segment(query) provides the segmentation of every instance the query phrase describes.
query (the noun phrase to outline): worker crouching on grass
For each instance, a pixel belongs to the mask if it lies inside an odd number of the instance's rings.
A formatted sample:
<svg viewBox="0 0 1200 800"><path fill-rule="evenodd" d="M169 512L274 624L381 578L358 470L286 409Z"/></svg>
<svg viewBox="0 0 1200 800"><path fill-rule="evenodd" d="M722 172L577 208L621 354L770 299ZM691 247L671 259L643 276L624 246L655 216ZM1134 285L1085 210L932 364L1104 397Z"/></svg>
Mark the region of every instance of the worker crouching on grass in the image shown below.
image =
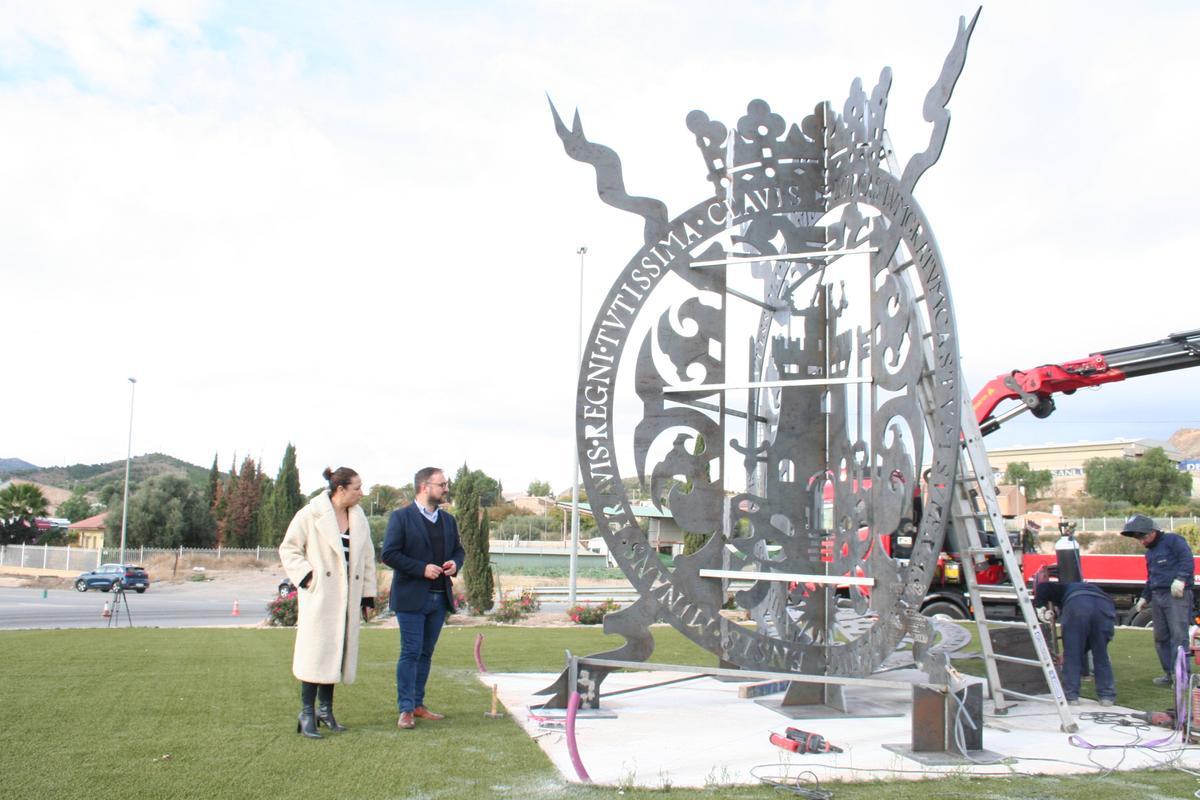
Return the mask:
<svg viewBox="0 0 1200 800"><path fill-rule="evenodd" d="M1116 620L1115 606L1111 598L1095 585L1084 582L1062 583L1047 581L1037 585L1034 598L1034 607L1043 608L1052 603L1061 625L1063 657L1062 675L1064 692L1069 703L1077 703L1079 699L1081 676L1086 666L1087 652L1092 652L1097 695L1101 706L1113 706L1116 696L1115 678L1108 652L1108 644L1113 638Z"/></svg>
<svg viewBox="0 0 1200 800"><path fill-rule="evenodd" d="M1188 631L1193 611L1194 558L1187 541L1179 535L1160 531L1149 516L1136 514L1127 519L1120 535L1138 539L1145 549L1147 581L1135 610L1141 612L1149 603L1152 611L1152 621L1155 646L1164 674L1154 679L1154 684L1170 686L1174 680L1174 670L1178 649L1188 647Z"/></svg>

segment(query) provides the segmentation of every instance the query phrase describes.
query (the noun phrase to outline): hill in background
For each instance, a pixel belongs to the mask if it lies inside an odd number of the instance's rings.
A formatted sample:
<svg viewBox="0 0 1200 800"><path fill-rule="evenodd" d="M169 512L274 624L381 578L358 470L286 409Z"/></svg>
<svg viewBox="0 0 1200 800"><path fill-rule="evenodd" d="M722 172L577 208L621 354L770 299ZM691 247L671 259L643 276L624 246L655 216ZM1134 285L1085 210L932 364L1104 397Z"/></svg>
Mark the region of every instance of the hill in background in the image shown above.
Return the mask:
<svg viewBox="0 0 1200 800"><path fill-rule="evenodd" d="M37 468L27 469L11 473L10 477L17 477L47 485L69 489L81 486L88 492L97 492L107 485L124 482L125 460L91 465L78 464L62 467ZM191 464L165 454L153 453L132 458L130 465L130 485L134 486L149 478L164 474L176 474L184 477L200 489L207 485L209 469Z"/></svg>
<svg viewBox="0 0 1200 800"><path fill-rule="evenodd" d="M4 475L10 473L41 469L35 465L18 458L0 458L0 475Z"/></svg>
<svg viewBox="0 0 1200 800"><path fill-rule="evenodd" d="M1193 429L1184 428L1176 431L1169 439L1170 444L1176 448L1187 459L1200 458L1200 429Z"/></svg>

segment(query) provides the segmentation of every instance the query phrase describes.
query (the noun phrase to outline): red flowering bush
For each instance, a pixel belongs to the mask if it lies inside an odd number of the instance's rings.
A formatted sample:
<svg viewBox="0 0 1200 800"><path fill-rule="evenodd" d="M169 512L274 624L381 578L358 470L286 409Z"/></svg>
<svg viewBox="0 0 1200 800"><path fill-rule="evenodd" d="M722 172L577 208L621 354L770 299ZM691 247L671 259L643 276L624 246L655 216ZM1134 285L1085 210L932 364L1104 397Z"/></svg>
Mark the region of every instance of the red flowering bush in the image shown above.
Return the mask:
<svg viewBox="0 0 1200 800"><path fill-rule="evenodd" d="M455 608L457 609L456 613L463 614L472 614L473 610L469 606L468 599L465 592L455 591L454 596Z"/></svg>
<svg viewBox="0 0 1200 800"><path fill-rule="evenodd" d="M540 602L532 592L526 590L515 596L502 597L499 605L492 614L492 619L497 622L516 622L537 611L540 607Z"/></svg>
<svg viewBox="0 0 1200 800"><path fill-rule="evenodd" d="M606 614L618 610L619 606L615 601L610 598L595 604L585 602L577 604L568 609L567 613L572 622L582 625L600 624Z"/></svg>
<svg viewBox="0 0 1200 800"><path fill-rule="evenodd" d="M298 608L296 591L294 590L284 597L277 597L267 604L269 624L273 626L291 627L296 625L298 616Z"/></svg>

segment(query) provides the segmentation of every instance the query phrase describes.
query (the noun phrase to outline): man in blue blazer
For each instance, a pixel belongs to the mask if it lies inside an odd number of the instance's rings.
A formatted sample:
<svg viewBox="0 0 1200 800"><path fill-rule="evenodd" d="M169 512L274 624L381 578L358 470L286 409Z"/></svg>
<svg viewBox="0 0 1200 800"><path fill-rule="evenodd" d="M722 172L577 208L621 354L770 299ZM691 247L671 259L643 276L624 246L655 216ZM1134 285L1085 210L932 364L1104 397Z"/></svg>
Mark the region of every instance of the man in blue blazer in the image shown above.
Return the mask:
<svg viewBox="0 0 1200 800"><path fill-rule="evenodd" d="M448 482L443 471L434 467L426 467L417 472L414 479L415 502L390 514L382 550L382 561L394 570L389 604L399 623L401 651L396 670L399 729L413 729L417 718L433 721L443 719L444 715L428 710L423 703L433 652L447 613L455 610L451 579L462 567L465 556L455 519L448 513L439 509L448 496Z"/></svg>

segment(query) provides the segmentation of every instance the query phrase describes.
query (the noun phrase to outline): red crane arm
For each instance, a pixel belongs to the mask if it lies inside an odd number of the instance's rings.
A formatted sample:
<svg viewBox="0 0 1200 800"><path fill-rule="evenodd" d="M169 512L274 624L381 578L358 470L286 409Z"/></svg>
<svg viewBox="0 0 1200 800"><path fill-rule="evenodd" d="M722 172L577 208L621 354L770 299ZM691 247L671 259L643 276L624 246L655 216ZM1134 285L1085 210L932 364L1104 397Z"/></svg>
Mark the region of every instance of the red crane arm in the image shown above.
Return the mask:
<svg viewBox="0 0 1200 800"><path fill-rule="evenodd" d="M1129 378L1190 367L1200 366L1200 329L1171 335L1167 339L1093 354L1083 359L1037 367L1027 371L1016 371L991 379L973 398L973 411L984 435L996 430L1005 419L1027 409L1040 419L1049 416L1055 409L1052 394L1063 393L1069 394L1080 388L1096 386ZM1023 405L999 418L992 418L998 404L1010 399L1020 400Z"/></svg>

